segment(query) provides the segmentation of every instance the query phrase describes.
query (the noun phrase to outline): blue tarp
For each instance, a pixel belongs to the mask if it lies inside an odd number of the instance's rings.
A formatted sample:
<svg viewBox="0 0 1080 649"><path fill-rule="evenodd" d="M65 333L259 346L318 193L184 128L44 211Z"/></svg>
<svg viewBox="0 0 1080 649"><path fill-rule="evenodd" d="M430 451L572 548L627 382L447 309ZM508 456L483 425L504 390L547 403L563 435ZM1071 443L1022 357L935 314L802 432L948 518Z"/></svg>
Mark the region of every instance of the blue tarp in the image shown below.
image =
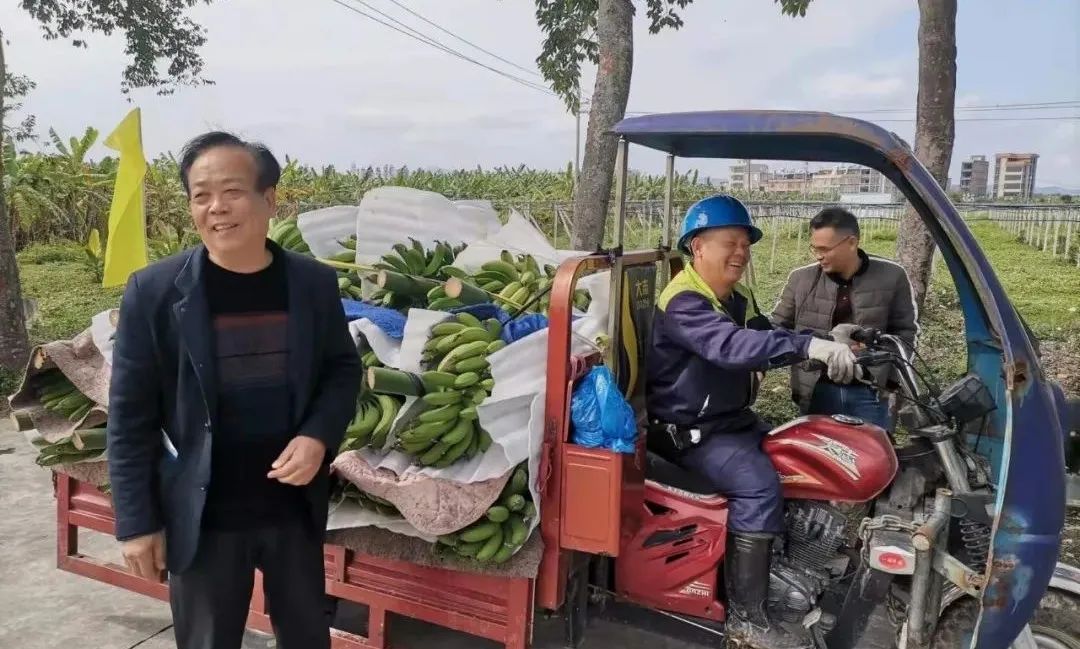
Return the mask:
<svg viewBox="0 0 1080 649"><path fill-rule="evenodd" d="M348 299L341 299L347 321L351 321L366 318L376 325L389 336L399 341L403 339L406 317L397 311L392 309L376 306L359 301Z"/></svg>

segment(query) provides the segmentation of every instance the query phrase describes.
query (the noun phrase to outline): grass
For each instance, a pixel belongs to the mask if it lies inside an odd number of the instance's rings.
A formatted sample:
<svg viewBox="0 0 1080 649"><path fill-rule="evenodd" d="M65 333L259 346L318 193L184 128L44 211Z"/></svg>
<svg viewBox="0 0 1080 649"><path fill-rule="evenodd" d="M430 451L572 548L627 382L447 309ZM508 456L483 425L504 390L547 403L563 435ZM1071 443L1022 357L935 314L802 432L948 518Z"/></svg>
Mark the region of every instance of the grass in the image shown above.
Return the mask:
<svg viewBox="0 0 1080 649"><path fill-rule="evenodd" d="M118 306L123 287L105 289L94 279L81 246L74 244L64 245L50 244L30 247L18 254L24 298L37 300L38 320L31 328L30 335L32 344L71 338L89 326L90 319L99 312Z"/></svg>
<svg viewBox="0 0 1080 649"><path fill-rule="evenodd" d="M1061 259L1053 260L1050 254L1021 243L1010 233L988 222L974 223L972 229L990 260L1011 301L1039 336L1051 340L1064 339L1080 333L1080 267Z"/></svg>
<svg viewBox="0 0 1080 649"><path fill-rule="evenodd" d="M37 301L37 316L29 332L32 346L57 339L69 339L88 327L93 316L102 311L118 306L123 288L104 289L94 278L81 245L72 243L50 243L30 246L17 254L24 298ZM0 394L9 395L17 389L20 374L0 369Z"/></svg>

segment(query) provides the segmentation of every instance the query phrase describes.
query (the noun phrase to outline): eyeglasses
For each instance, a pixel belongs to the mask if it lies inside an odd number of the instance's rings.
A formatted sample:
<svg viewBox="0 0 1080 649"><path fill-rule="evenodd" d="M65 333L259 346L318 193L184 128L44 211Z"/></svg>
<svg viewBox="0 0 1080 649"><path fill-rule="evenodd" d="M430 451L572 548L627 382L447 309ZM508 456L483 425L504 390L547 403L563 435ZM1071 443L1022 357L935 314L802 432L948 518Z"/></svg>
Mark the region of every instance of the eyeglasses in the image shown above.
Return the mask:
<svg viewBox="0 0 1080 649"><path fill-rule="evenodd" d="M854 235L849 235L844 237L840 241L829 247L816 247L812 245L809 248L811 255L818 258L823 257L834 250Z"/></svg>

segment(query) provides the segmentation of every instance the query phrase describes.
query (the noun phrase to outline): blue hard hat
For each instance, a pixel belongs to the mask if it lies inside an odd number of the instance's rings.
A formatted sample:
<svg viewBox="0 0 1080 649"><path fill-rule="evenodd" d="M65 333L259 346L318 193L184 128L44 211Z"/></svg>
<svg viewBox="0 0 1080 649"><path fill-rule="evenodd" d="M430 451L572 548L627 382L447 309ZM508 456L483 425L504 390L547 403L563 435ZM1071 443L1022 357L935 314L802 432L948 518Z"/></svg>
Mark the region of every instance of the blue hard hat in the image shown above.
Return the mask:
<svg viewBox="0 0 1080 649"><path fill-rule="evenodd" d="M721 227L738 226L743 227L748 231L751 244L758 242L763 236L762 231L753 225L748 209L737 199L728 195L718 194L698 201L689 208L684 218L681 233L677 244L678 250L690 255L689 243L693 236L706 229Z"/></svg>

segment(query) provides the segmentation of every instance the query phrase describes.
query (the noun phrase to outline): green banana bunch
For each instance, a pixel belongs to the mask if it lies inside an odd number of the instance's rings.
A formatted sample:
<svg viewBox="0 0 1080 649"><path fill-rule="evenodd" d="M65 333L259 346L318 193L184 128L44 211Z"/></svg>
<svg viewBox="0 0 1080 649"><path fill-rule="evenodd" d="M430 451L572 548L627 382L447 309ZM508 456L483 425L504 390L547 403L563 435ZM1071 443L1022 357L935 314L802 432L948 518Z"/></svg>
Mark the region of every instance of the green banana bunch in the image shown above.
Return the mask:
<svg viewBox="0 0 1080 649"><path fill-rule="evenodd" d="M361 279L356 273L339 270L337 272L339 296L346 299L359 300L363 300L363 295L361 287Z"/></svg>
<svg viewBox="0 0 1080 649"><path fill-rule="evenodd" d="M363 296L361 288L361 278L355 272L339 269L337 271L339 297L347 299L362 300ZM329 261L349 263L355 263L356 236L352 235L348 239L336 241L346 250L324 257Z"/></svg>
<svg viewBox="0 0 1080 649"><path fill-rule="evenodd" d="M550 306L550 290L557 269L549 264L541 268L531 254L521 254L516 257L507 250L502 250L499 259L485 262L479 271L470 276L461 278L488 293L494 303L513 313L521 311L536 313L548 313ZM586 310L590 300L588 292L583 289L576 289L574 296L574 306L580 310ZM454 269L447 274L453 274Z"/></svg>
<svg viewBox="0 0 1080 649"><path fill-rule="evenodd" d="M359 449L368 446L377 451L385 446L392 424L400 409L402 403L392 396L367 392L358 398L354 417L346 428L344 440L338 450L338 453Z"/></svg>
<svg viewBox="0 0 1080 649"><path fill-rule="evenodd" d="M346 249L345 250L325 258L329 260L340 262L351 263L355 263L356 245L357 240L355 235L353 235L344 240L338 240L337 243Z"/></svg>
<svg viewBox="0 0 1080 649"><path fill-rule="evenodd" d="M527 541L530 521L536 514L536 508L529 499L527 466L523 463L514 470L497 502L489 508L481 519L456 532L439 537L438 543L452 549L457 555L484 563L504 563Z"/></svg>
<svg viewBox="0 0 1080 649"><path fill-rule="evenodd" d="M53 368L43 373L36 378L36 392L39 402L49 411L57 415L64 417L73 422L78 421L86 416L94 405L93 401L80 392L67 378L63 373Z"/></svg>
<svg viewBox="0 0 1080 649"><path fill-rule="evenodd" d="M410 246L400 243L393 245L393 251L382 256L379 262L374 264L374 268L410 276L438 280L447 278L442 272L444 266L452 264L455 257L464 249L464 245L454 246L446 242L437 242L433 248L427 249L417 240L410 238ZM412 307L421 307L436 308L429 305L436 302L436 307L445 308L452 308L444 293L439 294L434 287L425 296L411 295L399 295L392 291L386 290L376 291L372 297L373 301L384 306L401 309Z"/></svg>
<svg viewBox="0 0 1080 649"><path fill-rule="evenodd" d="M289 218L285 219L272 219L268 233L268 238L287 250L303 254L312 254L310 248L303 238L295 218Z"/></svg>
<svg viewBox="0 0 1080 649"><path fill-rule="evenodd" d="M384 367L383 363L378 358L373 350L369 350L361 356L361 362L364 368L379 367Z"/></svg>
<svg viewBox="0 0 1080 649"><path fill-rule="evenodd" d="M499 338L501 327L496 320L482 322L468 313L460 313L433 326L423 359L429 369L420 378L429 389L421 399L425 407L398 435L397 444L398 450L413 456L420 465L442 468L464 459L471 459L486 451L492 443L490 436L479 424L476 408L491 394L495 382L490 375L487 356L505 345Z"/></svg>
<svg viewBox="0 0 1080 649"><path fill-rule="evenodd" d="M104 455L106 447L106 428L78 429L67 437L52 444L44 444L38 448L38 454L35 460L38 465L45 467L61 465L100 458Z"/></svg>

